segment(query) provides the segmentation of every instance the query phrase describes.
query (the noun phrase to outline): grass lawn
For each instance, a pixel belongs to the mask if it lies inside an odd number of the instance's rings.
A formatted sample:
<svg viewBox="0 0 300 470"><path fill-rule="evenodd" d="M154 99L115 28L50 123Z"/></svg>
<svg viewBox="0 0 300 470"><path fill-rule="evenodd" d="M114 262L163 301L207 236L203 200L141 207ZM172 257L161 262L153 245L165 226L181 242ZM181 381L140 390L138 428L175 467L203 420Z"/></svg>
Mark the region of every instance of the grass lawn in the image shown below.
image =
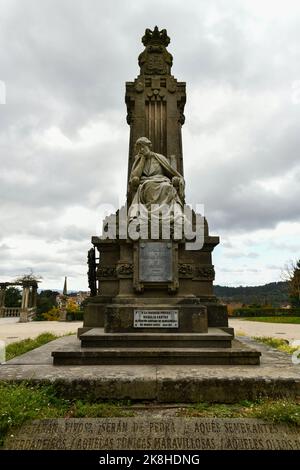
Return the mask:
<svg viewBox="0 0 300 470"><path fill-rule="evenodd" d="M285 323L296 324L300 324L300 316L295 317L281 316L269 316L265 317L254 317L238 318L242 320L253 321L263 322L274 323Z"/></svg>
<svg viewBox="0 0 300 470"><path fill-rule="evenodd" d="M184 410L181 411L181 416L206 417L229 418L254 418L266 420L275 423L283 423L300 427L300 404L284 399L278 400L264 399L260 399L253 402L246 400L236 404L220 404L200 403L190 406Z"/></svg>
<svg viewBox="0 0 300 470"><path fill-rule="evenodd" d="M6 361L7 361L25 353L41 346L60 337L48 332L46 332L41 334L34 339L30 339L30 338L22 340L17 342L11 343L6 346ZM71 334L73 333L68 333ZM62 335L65 336L67 335Z"/></svg>
<svg viewBox="0 0 300 470"><path fill-rule="evenodd" d="M8 433L12 434L16 428L29 420L46 418L95 417L129 417L135 415L134 406L127 402L100 403L89 401L84 398L80 400L71 400L60 396L54 385L35 385L28 383L9 383L1 382L0 387L0 446L3 445L5 437ZM275 423L283 423L294 426L300 426L300 404L289 400L276 400L262 399L254 402L246 401L235 404L218 404L202 403L177 407L177 416L192 416L230 418L242 417L263 419Z"/></svg>
<svg viewBox="0 0 300 470"><path fill-rule="evenodd" d="M52 418L63 417L67 418L74 417L109 417L130 416L132 413L128 410L123 409L120 404L108 403L92 403L82 400L69 400L58 395L52 385L31 385L28 383L9 383L1 382L0 387L0 446L3 445L3 440L8 432L12 433L14 427L18 427L28 420L47 418Z"/></svg>
<svg viewBox="0 0 300 470"><path fill-rule="evenodd" d="M293 347L289 345L287 341L279 338L271 337L253 337L253 339L266 345L279 350L286 353L291 354L300 349L299 347Z"/></svg>

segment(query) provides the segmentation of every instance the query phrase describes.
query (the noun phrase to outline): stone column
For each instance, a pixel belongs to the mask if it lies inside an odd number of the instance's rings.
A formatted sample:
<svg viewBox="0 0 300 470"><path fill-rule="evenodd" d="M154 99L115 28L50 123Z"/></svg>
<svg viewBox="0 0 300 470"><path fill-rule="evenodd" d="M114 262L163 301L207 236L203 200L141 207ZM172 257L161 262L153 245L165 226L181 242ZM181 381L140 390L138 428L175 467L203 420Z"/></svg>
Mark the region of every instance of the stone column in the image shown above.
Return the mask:
<svg viewBox="0 0 300 470"><path fill-rule="evenodd" d="M28 309L29 303L30 287L28 286L23 286L22 302L20 314L20 322L28 322Z"/></svg>
<svg viewBox="0 0 300 470"><path fill-rule="evenodd" d="M33 286L30 286L29 289L29 293L28 308L31 308L33 305Z"/></svg>
<svg viewBox="0 0 300 470"><path fill-rule="evenodd" d="M32 286L32 307L36 308L37 306L37 291L38 287L39 286L36 285Z"/></svg>
<svg viewBox="0 0 300 470"><path fill-rule="evenodd" d="M1 285L0 288L0 317L4 317L5 299L6 290L6 286L5 285Z"/></svg>

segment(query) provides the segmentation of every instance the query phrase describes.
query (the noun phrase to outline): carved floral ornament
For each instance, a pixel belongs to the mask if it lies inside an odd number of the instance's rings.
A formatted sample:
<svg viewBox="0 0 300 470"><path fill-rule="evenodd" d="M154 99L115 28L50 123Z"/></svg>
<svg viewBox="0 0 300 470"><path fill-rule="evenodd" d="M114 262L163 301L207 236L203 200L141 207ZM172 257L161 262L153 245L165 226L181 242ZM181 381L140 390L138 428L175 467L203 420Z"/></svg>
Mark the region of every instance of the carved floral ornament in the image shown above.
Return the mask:
<svg viewBox="0 0 300 470"><path fill-rule="evenodd" d="M179 263L178 267L178 271L179 277L198 278L208 280L214 280L215 274L214 267L210 266L195 266L194 264L186 263ZM99 266L97 272L97 277L103 278L114 277L133 277L134 268L132 263L123 263L116 266Z"/></svg>
<svg viewBox="0 0 300 470"><path fill-rule="evenodd" d="M191 264L185 263L180 263L178 268L179 276L180 277L201 278L207 280L214 280L215 276L215 274L214 267L209 265L207 266L199 266Z"/></svg>

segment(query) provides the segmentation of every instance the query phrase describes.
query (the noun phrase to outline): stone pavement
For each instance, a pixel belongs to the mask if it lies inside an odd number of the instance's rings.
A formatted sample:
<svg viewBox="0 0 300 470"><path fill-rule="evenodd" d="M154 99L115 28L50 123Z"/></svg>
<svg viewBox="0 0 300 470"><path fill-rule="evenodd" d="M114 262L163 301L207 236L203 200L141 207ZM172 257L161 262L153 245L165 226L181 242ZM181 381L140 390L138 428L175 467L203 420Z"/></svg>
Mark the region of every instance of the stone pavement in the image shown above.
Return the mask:
<svg viewBox="0 0 300 470"><path fill-rule="evenodd" d="M294 340L300 340L300 324L269 323L265 322L248 321L244 320L236 319L229 319L229 325L235 329L235 335L243 333L247 336L266 336L275 337L288 340L290 342Z"/></svg>
<svg viewBox="0 0 300 470"><path fill-rule="evenodd" d="M239 340L251 347L251 345L262 352L261 366L211 366L199 365L183 366L171 365L123 366L117 365L77 366L52 366L51 351L63 347L72 347L80 342L75 336L67 336L56 340L0 366L0 380L7 381L20 381L24 380L36 383L54 383L60 392L69 397L77 397L88 396L94 399L105 400L146 400L164 403L183 403L203 401L218 402L234 402L246 399L254 399L262 396L277 397L290 397L295 398L300 396L300 365L294 365L289 355L257 343L246 337L240 337Z"/></svg>
<svg viewBox="0 0 300 470"><path fill-rule="evenodd" d="M0 340L4 340L6 344L19 341L28 338L34 338L42 333L49 332L60 336L69 333L77 333L77 329L82 326L82 322L70 322L48 321L34 321L26 323L19 323L19 317L14 317L10 318L0 318Z"/></svg>

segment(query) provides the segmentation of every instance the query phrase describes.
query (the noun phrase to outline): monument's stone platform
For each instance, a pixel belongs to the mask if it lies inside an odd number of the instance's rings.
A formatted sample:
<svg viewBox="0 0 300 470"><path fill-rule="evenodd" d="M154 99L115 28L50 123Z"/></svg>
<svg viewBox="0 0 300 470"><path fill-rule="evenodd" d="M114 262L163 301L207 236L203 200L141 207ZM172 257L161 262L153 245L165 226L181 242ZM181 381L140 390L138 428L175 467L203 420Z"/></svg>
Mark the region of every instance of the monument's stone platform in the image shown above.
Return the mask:
<svg viewBox="0 0 300 470"><path fill-rule="evenodd" d="M25 450L151 450L300 450L300 437L297 429L254 419L243 419L239 418L231 419L203 418L155 417L147 415L143 417L121 418L86 418L50 419L36 420L23 426L6 440L4 449Z"/></svg>
<svg viewBox="0 0 300 470"><path fill-rule="evenodd" d="M187 334L181 333L120 333L108 334L99 328L95 328L85 333L80 336L81 343L74 348L62 348L52 352L55 365L129 364L137 365L142 364L205 364L209 365L216 364L239 364L258 365L261 353L250 348L237 341L232 342L234 335L220 329L212 328L206 333L191 333Z"/></svg>
<svg viewBox="0 0 300 470"><path fill-rule="evenodd" d="M129 347L139 348L144 346L152 348L168 348L172 347L179 348L185 347L192 348L212 348L217 347L226 348L230 348L233 337L233 332L226 332L221 329L213 328L209 328L207 333L174 333L170 334L165 332L161 333L146 332L140 333L128 333L124 334L116 333L111 334L103 333L103 329L99 328L93 328L80 336L81 344L83 348L92 347L114 347L112 348L124 347L131 348Z"/></svg>
<svg viewBox="0 0 300 470"><path fill-rule="evenodd" d="M129 399L133 401L150 401L164 403L189 403L202 401L232 403L246 399L251 400L266 396L274 398L285 397L294 399L300 396L300 367L292 363L291 358L288 354L267 347L245 337L239 337L238 340L245 346L250 346L262 353L260 366L226 365L198 365L194 366L178 365L71 365L54 366L51 352L58 349L79 347L80 341L73 336L67 336L56 340L12 360L0 366L0 380L5 381L53 384L59 392L67 397L80 398L84 395L96 400L118 400Z"/></svg>

